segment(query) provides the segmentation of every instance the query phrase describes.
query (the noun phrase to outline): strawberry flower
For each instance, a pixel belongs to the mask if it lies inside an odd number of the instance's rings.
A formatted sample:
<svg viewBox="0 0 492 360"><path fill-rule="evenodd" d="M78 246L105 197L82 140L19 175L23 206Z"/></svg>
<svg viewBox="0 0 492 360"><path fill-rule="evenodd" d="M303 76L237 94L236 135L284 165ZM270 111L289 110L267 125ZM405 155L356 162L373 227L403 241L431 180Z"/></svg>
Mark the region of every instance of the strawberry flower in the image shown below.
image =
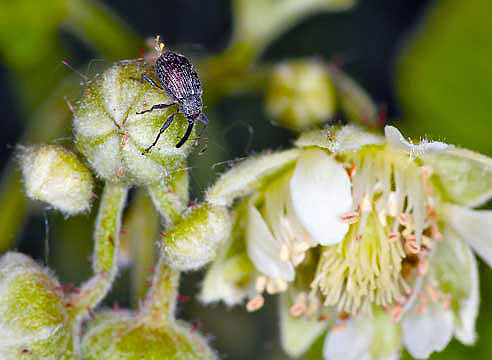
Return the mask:
<svg viewBox="0 0 492 360"><path fill-rule="evenodd" d="M326 333L323 352L326 359L397 359L403 346L416 358L427 358L432 352L443 350L453 336L465 344L473 344L479 302L478 271L474 252L492 266L492 211L472 210L492 197L492 160L482 155L439 142L423 141L417 144L405 139L395 127L385 126L385 137L353 126L344 126L306 132L297 140L293 149L262 154L248 159L231 168L208 191L206 199L211 204L230 207L234 218L232 236L208 271L203 284L201 299L205 302L223 301L230 306L246 300L247 311L257 311L265 303L264 293L280 294L280 322L282 345L289 355L298 356L305 352L319 335Z"/></svg>

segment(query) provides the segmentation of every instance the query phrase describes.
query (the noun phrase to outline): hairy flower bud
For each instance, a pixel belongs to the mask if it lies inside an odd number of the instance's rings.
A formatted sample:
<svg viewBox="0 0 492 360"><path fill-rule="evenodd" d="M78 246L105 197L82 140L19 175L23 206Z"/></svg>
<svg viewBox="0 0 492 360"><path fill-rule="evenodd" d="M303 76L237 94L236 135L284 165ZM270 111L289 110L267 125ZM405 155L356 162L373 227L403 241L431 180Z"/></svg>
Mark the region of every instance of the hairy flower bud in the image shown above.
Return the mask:
<svg viewBox="0 0 492 360"><path fill-rule="evenodd" d="M24 359L72 359L72 345L70 327L68 323L68 317L60 285L50 274L28 257L19 253L7 253L0 258L0 336L2 340L0 348L0 358L5 360Z"/></svg>
<svg viewBox="0 0 492 360"><path fill-rule="evenodd" d="M295 131L298 131L313 127L329 120L334 115L336 103L334 88L329 73L323 63L315 60L304 60L300 61L292 61L277 65L274 69L268 90L266 107L271 116L281 125Z"/></svg>
<svg viewBox="0 0 492 360"><path fill-rule="evenodd" d="M32 199L39 200L46 202L53 207L65 213L70 215L85 211L89 209L92 196L93 180L90 172L78 159L75 154L59 146L51 145L36 146L21 148L20 159L27 195Z"/></svg>
<svg viewBox="0 0 492 360"><path fill-rule="evenodd" d="M225 207L217 206L206 204L192 209L187 215L164 235L163 253L168 264L175 269L180 270L188 270L197 269L215 258L219 246L224 243L225 239L229 236L231 229L231 222L229 213Z"/></svg>
<svg viewBox="0 0 492 360"><path fill-rule="evenodd" d="M83 358L89 360L114 360L125 359L129 360L150 359L178 359L182 360L203 359L215 359L216 357L205 341L197 332L190 329L181 324L171 324L165 327L151 326L141 321L128 312L109 312L98 316L88 330L82 341L81 347Z"/></svg>
<svg viewBox="0 0 492 360"><path fill-rule="evenodd" d="M88 83L83 96L74 113L74 132L78 148L84 154L99 177L112 182L122 181L138 185L150 185L158 182L170 172L182 166L184 161L192 146L192 141L186 142L181 148L176 148L176 143L184 135L188 122L179 114L149 153L145 151L154 141L166 119L176 110L174 106L161 110L156 110L142 114L136 114L149 109L155 104L171 102L164 91L155 88L141 80L143 74L153 77L155 72L149 67L137 61L123 61L115 64L105 72Z"/></svg>

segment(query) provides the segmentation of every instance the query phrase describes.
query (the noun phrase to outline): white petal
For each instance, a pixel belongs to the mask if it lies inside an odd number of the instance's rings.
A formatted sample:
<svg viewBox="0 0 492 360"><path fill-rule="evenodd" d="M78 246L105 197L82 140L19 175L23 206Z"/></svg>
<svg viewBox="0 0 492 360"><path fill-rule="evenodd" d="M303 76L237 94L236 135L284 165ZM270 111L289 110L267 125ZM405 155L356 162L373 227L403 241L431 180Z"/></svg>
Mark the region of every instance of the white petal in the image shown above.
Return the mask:
<svg viewBox="0 0 492 360"><path fill-rule="evenodd" d="M479 295L479 278L478 265L474 256L469 250L470 265L469 272L471 289L467 299L462 302L459 311L459 318L456 325L455 332L456 338L464 344L471 345L475 342L476 336L475 325L478 313L480 296Z"/></svg>
<svg viewBox="0 0 492 360"><path fill-rule="evenodd" d="M323 357L327 360L371 360L371 356L369 350L372 338L372 328L370 320L366 319L360 319L356 318L346 322L346 326L340 330L329 332L325 340L323 348Z"/></svg>
<svg viewBox="0 0 492 360"><path fill-rule="evenodd" d="M339 216L349 211L352 206L351 184L348 175L343 167L323 151L318 149L303 151L298 161L290 183L290 188L293 207L299 221L305 228L314 240L323 245L332 245L342 241L349 228L348 224L341 222Z"/></svg>
<svg viewBox="0 0 492 360"><path fill-rule="evenodd" d="M452 338L454 322L452 311L443 309L441 305L431 306L426 312L417 313L414 309L405 315L402 322L403 334L403 342L410 354L417 359L426 359L435 351L442 351L447 345Z"/></svg>
<svg viewBox="0 0 492 360"><path fill-rule="evenodd" d="M287 298L287 294L283 293L280 298L279 308L280 312L280 331L282 348L288 355L295 358L303 354L322 333L326 328L329 322L323 321L319 321L315 319L308 319L304 316L294 317L290 314Z"/></svg>
<svg viewBox="0 0 492 360"><path fill-rule="evenodd" d="M386 139L388 143L401 149L405 151L410 152L412 148L413 144L412 144L404 138L400 131L395 127L388 125L386 125L384 129Z"/></svg>
<svg viewBox="0 0 492 360"><path fill-rule="evenodd" d="M269 277L282 279L291 282L294 278L294 268L290 262L282 261L280 257L281 244L280 240L274 238L262 216L255 206L250 205L248 216L248 223L246 236L247 238L247 246L248 254L257 269Z"/></svg>
<svg viewBox="0 0 492 360"><path fill-rule="evenodd" d="M238 287L237 285L226 279L226 275L224 271L224 262L222 258L213 262L209 269L207 271L202 284L202 288L199 297L200 300L206 304L220 301L224 301L226 305L230 306L239 304L251 291L251 286Z"/></svg>
<svg viewBox="0 0 492 360"><path fill-rule="evenodd" d="M447 219L447 224L464 240L465 240L480 257L492 267L492 211L480 210L473 210L455 205L449 204L445 204L445 215Z"/></svg>

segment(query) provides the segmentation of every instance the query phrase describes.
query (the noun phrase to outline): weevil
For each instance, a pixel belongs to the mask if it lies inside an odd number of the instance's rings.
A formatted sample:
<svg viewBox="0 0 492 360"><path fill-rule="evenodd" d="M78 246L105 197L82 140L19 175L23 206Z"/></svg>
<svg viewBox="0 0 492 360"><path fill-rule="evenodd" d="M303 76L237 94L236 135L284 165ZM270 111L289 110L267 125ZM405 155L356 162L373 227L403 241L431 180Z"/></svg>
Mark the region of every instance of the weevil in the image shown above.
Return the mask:
<svg viewBox="0 0 492 360"><path fill-rule="evenodd" d="M160 129L156 138L152 144L144 150L147 152L156 145L161 135L171 124L178 113L184 114L188 121L188 126L184 135L176 145L176 148L180 148L188 139L196 121L201 121L206 127L208 124L208 119L202 111L202 94L203 92L199 78L192 64L185 56L169 50L164 51L164 44L159 41L159 36L156 37L156 50L159 55L155 64L155 70L160 84L158 84L150 77L146 74L142 74L142 80L147 82L152 86L166 92L171 102L167 103L156 104L147 109L136 114L143 114L158 109L164 109L174 105L178 105L177 110L169 116Z"/></svg>

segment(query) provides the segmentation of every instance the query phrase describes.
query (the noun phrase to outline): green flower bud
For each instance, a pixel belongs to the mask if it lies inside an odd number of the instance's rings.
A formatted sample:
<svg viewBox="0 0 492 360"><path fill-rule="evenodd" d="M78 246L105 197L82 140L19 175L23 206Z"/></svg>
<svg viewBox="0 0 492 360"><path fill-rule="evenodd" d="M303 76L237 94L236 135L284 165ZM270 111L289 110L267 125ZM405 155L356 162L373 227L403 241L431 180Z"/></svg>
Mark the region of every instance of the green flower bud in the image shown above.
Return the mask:
<svg viewBox="0 0 492 360"><path fill-rule="evenodd" d="M138 185L149 185L159 182L170 172L182 166L192 146L191 140L178 149L175 144L184 134L188 123L181 115L177 115L174 121L162 135L156 145L148 152L144 151L156 138L162 125L171 114L176 111L175 106L162 110L156 110L142 114L136 113L149 109L155 104L172 102L164 92L141 80L143 73L153 77L154 71L142 63L134 61L127 61L117 63L89 83L74 113L74 131L77 147L86 157L98 176L108 181L115 182L123 181Z"/></svg>
<svg viewBox="0 0 492 360"><path fill-rule="evenodd" d="M65 213L70 215L82 212L89 209L92 196L93 180L90 172L78 159L75 154L59 146L51 145L37 146L22 148L20 154L20 161L27 195L32 199L44 201L55 208Z"/></svg>
<svg viewBox="0 0 492 360"><path fill-rule="evenodd" d="M266 104L267 110L270 114L280 125L295 131L301 131L318 125L332 118L335 112L336 102L335 93L331 78L325 66L320 62L315 60L290 61L279 65L274 68L269 87L267 91Z"/></svg>
<svg viewBox="0 0 492 360"><path fill-rule="evenodd" d="M199 268L215 258L219 246L224 243L231 231L231 221L229 213L225 207L217 206L206 204L194 208L179 222L164 235L163 248L163 255L170 266L177 270L190 270Z"/></svg>
<svg viewBox="0 0 492 360"><path fill-rule="evenodd" d="M183 325L174 323L164 327L150 326L128 312L111 312L97 317L91 325L82 340L81 349L84 360L117 360L124 359L129 360L152 359L173 360L216 359L215 355L201 335Z"/></svg>
<svg viewBox="0 0 492 360"><path fill-rule="evenodd" d="M31 259L23 254L10 252L0 257L0 329L2 341L0 348L0 358L5 360L16 359L50 359L54 360L65 359L72 359L72 349L71 328L68 322L68 316L64 303L64 298L59 284L50 274Z"/></svg>

